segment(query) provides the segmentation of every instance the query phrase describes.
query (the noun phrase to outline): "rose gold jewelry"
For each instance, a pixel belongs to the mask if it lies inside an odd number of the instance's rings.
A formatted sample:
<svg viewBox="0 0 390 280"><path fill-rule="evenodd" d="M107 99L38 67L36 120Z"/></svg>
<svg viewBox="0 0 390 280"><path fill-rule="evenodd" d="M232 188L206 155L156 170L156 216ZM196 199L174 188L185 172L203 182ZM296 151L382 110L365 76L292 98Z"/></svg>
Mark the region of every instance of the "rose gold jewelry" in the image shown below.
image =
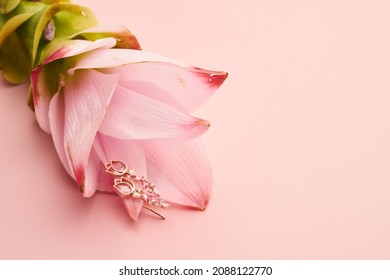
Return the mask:
<svg viewBox="0 0 390 280"><path fill-rule="evenodd" d="M116 193L123 199L128 198L141 199L146 203L151 206L159 207L165 209L171 206L166 202L160 198L160 195L158 190L153 183L149 182L147 178L143 177L138 177L132 169L129 169L125 162L118 160L111 160L105 164L106 172L114 177L114 183L113 188ZM145 205L143 207L159 216L164 219L166 218L159 213Z"/></svg>

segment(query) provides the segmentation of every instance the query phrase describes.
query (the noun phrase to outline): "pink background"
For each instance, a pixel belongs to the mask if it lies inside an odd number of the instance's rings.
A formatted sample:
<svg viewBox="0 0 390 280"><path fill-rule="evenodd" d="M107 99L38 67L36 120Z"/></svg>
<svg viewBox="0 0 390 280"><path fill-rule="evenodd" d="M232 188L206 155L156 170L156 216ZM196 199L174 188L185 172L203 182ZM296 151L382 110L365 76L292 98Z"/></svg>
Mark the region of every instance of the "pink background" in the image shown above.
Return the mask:
<svg viewBox="0 0 390 280"><path fill-rule="evenodd" d="M68 258L112 259L390 259L390 82L390 1L329 0L325 1L298 0L224 1L140 1L118 0L103 1L79 0L79 4L87 5L95 11L101 23L122 24L130 28L138 37L145 50L182 60L199 67L228 71L230 75L220 91L195 114L213 123L205 137L215 174L211 201L206 212L172 209L166 212L167 220L161 221L145 212L137 224L131 222L117 197L100 194L84 200L58 160L50 137L39 129L32 113L26 105L26 86L9 86L1 79L0 107L2 135L0 139L1 168L0 207L0 257L4 259Z"/></svg>

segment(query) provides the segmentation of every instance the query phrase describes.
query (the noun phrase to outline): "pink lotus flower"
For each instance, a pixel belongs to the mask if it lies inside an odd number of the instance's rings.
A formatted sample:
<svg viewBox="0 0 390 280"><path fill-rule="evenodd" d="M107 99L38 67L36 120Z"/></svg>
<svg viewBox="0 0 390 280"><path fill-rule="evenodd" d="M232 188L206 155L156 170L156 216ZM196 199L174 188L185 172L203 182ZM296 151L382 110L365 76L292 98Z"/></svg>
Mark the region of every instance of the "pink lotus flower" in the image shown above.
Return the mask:
<svg viewBox="0 0 390 280"><path fill-rule="evenodd" d="M161 196L171 203L204 209L208 203L212 178L211 168L202 143L198 137L210 127L207 121L191 116L190 113L210 97L226 78L228 73L210 71L187 66L180 62L138 50L122 49L112 49L116 42L112 37L94 41L74 40L53 44L45 54L41 64L31 75L34 106L37 120L41 128L52 135L56 150L64 167L70 176L76 181L85 197L91 197L96 191L113 192L113 180L104 171L104 164L111 160L122 160L140 175L146 176L158 186ZM126 197L123 201L130 216L136 221L144 201Z"/></svg>

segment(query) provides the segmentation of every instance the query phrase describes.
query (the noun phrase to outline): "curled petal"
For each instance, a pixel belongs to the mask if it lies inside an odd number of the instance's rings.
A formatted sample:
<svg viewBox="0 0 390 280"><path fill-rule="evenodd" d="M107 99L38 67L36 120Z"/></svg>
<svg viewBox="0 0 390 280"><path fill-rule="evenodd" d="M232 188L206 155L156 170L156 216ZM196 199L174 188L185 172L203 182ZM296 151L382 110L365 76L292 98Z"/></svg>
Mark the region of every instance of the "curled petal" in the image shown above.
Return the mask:
<svg viewBox="0 0 390 280"><path fill-rule="evenodd" d="M182 67L174 64L161 62L146 62L126 65L123 70L123 75L121 75L120 84L132 90L170 105L184 112L191 112L198 108L203 103L217 90L227 77L227 73L212 71L191 67Z"/></svg>
<svg viewBox="0 0 390 280"><path fill-rule="evenodd" d="M31 73L30 78L32 86L32 92L34 105L34 109L37 121L39 125L45 132L50 133L50 124L48 112L49 112L49 106L51 98L49 91L48 84L46 81L45 75L42 72L44 67L40 66Z"/></svg>
<svg viewBox="0 0 390 280"><path fill-rule="evenodd" d="M96 192L98 185L99 174L101 162L95 150L93 149L92 148L90 155L85 172L85 180L83 185L81 185L82 190L80 191L82 192L84 197L90 197Z"/></svg>
<svg viewBox="0 0 390 280"><path fill-rule="evenodd" d="M31 73L30 78L32 86L33 97L35 114L39 125L45 132L50 133L48 114L48 108L50 100L55 93L58 92L61 86L58 73L60 70L61 64L49 63L56 60L73 56L99 48L109 48L115 45L115 41L112 37L91 42L83 40L65 41L54 41L46 48L43 57L43 64L39 66Z"/></svg>
<svg viewBox="0 0 390 280"><path fill-rule="evenodd" d="M194 207L202 210L206 208L209 198L212 179L212 173L210 164L206 154L204 146L200 138L188 141L178 140L158 140L142 141L143 146L147 162L148 177L153 181L159 189L162 199L172 202L183 205Z"/></svg>
<svg viewBox="0 0 390 280"><path fill-rule="evenodd" d="M187 112L191 112L208 99L223 82L227 76L226 72L211 71L189 66L179 61L153 54L137 50L119 49L100 49L91 52L77 62L72 71L76 69L103 68L126 66L122 69L121 84L128 88L148 96L153 95L153 98L169 104Z"/></svg>
<svg viewBox="0 0 390 280"><path fill-rule="evenodd" d="M62 164L69 175L74 178L73 170L71 170L69 165L65 151L64 142L64 114L65 112L63 96L59 93L58 93L53 96L50 102L49 116L50 122L50 128L54 144L58 155Z"/></svg>
<svg viewBox="0 0 390 280"><path fill-rule="evenodd" d="M80 186L84 186L85 175L85 171L96 133L105 114L107 108L110 101L119 77L118 73L108 74L103 73L93 70L87 70L83 71L79 71L73 76L68 77L67 84L64 88L65 104L65 122L64 135L65 149L69 163L72 167L76 181Z"/></svg>
<svg viewBox="0 0 390 280"><path fill-rule="evenodd" d="M128 49L113 49L105 50L96 50L89 53L78 61L73 68L73 70L79 69L102 68L109 68L128 65L128 64L148 62L161 62L174 64L183 67L187 67L189 66L180 61L150 53L144 51Z"/></svg>
<svg viewBox="0 0 390 280"><path fill-rule="evenodd" d="M112 137L124 139L149 139L172 138L188 138L198 136L207 130L210 124L207 121L192 117L179 111L173 107L159 101L137 93L120 86L118 86L113 97L105 117L99 129L102 133Z"/></svg>
<svg viewBox="0 0 390 280"><path fill-rule="evenodd" d="M44 65L56 60L74 56L97 49L102 48L106 48L108 49L116 45L116 40L113 38L104 38L92 42L85 40L55 40L45 47L42 53L41 61L43 65Z"/></svg>

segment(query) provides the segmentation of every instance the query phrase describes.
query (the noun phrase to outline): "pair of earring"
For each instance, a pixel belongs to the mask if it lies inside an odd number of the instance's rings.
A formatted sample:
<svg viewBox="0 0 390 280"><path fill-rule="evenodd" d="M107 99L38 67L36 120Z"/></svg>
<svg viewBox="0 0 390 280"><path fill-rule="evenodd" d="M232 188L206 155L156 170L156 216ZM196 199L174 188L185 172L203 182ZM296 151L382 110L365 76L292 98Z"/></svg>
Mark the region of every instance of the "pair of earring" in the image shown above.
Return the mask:
<svg viewBox="0 0 390 280"><path fill-rule="evenodd" d="M113 189L117 195L123 199L131 198L136 199L142 199L144 202L143 207L157 215L163 219L165 219L165 217L148 206L166 209L170 207L169 203L161 199L159 192L155 185L146 178L137 176L134 170L128 168L127 164L125 162L118 160L111 160L105 164L106 170L104 171L114 177Z"/></svg>

